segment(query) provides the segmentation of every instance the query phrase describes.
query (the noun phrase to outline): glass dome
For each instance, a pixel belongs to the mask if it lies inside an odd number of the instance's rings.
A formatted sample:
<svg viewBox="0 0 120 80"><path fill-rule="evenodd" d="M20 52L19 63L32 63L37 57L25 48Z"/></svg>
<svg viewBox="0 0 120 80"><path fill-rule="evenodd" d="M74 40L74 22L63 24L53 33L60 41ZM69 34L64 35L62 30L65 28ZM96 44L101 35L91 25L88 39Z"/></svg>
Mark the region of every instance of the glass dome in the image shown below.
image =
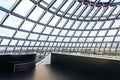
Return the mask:
<svg viewBox="0 0 120 80"><path fill-rule="evenodd" d="M0 52L2 53L15 52L21 53L22 52L37 52L45 54L45 55L52 52L70 52L68 53L75 52L83 52L81 53L88 52L101 52L106 54L109 53L120 53L120 4L120 0L85 0L87 1L81 0L0 0ZM101 2L108 3L110 3L108 7L97 4ZM93 2L97 5L99 5L99 6L86 5L87 3L91 4L91 2Z"/></svg>

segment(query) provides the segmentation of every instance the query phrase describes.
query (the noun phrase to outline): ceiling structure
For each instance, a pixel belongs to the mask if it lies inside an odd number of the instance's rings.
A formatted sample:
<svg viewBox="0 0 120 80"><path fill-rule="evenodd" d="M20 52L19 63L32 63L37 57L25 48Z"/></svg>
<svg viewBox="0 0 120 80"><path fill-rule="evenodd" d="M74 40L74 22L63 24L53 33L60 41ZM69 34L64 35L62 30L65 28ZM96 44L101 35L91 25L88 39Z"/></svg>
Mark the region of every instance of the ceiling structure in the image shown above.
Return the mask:
<svg viewBox="0 0 120 80"><path fill-rule="evenodd" d="M111 52L120 53L120 0L0 0L0 52L2 53L15 52L19 53L22 52L34 52L45 53L45 54L49 53L53 51L58 52L66 52L66 51L70 52L72 51L77 52L81 52L87 50L101 52Z"/></svg>

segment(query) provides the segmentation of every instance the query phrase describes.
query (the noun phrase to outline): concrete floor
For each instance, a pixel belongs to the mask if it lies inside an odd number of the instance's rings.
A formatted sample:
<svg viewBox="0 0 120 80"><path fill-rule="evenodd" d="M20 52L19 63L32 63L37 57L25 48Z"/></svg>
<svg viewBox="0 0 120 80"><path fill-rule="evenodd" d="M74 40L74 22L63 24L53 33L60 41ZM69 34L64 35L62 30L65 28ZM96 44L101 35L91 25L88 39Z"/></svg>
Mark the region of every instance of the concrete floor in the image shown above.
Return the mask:
<svg viewBox="0 0 120 80"><path fill-rule="evenodd" d="M28 71L22 72L8 73L0 74L0 80L103 80L103 78L100 76L99 77L89 74L91 75L85 74L74 72L70 70L64 69L56 66L52 66L52 67L49 65L37 65L35 69L35 70ZM112 80L116 80L115 77L114 79L110 79ZM104 79L105 80L111 80L107 78L108 79Z"/></svg>

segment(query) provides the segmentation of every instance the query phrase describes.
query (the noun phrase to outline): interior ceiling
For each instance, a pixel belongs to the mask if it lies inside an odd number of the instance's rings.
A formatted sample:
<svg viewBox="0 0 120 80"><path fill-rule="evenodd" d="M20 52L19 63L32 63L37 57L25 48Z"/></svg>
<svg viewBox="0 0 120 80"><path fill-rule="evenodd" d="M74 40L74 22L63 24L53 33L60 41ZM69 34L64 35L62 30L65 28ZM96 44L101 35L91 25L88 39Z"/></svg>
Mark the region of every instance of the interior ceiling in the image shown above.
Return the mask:
<svg viewBox="0 0 120 80"><path fill-rule="evenodd" d="M120 0L0 0L0 50L2 53L13 52L34 52L49 53L53 51L57 52L68 51L74 51L78 52L82 51L87 50L102 52L113 52L120 53L120 5Z"/></svg>

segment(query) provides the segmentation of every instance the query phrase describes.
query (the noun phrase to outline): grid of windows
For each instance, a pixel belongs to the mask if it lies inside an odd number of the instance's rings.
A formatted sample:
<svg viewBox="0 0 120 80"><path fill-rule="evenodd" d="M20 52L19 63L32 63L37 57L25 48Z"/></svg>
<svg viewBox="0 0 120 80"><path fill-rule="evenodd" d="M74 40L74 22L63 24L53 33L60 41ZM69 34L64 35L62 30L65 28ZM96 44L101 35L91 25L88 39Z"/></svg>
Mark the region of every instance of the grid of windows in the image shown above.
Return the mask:
<svg viewBox="0 0 120 80"><path fill-rule="evenodd" d="M66 51L83 52L84 50L88 50L102 52L111 52L120 53L120 22L120 0L86 0L86 2L81 2L84 0L0 0L0 51L5 53L10 52L27 52L32 51L48 53L53 52L51 51L60 52ZM95 3L93 2L98 1L96 5L89 5L89 3ZM101 5L100 4L100 3L105 3Z"/></svg>

